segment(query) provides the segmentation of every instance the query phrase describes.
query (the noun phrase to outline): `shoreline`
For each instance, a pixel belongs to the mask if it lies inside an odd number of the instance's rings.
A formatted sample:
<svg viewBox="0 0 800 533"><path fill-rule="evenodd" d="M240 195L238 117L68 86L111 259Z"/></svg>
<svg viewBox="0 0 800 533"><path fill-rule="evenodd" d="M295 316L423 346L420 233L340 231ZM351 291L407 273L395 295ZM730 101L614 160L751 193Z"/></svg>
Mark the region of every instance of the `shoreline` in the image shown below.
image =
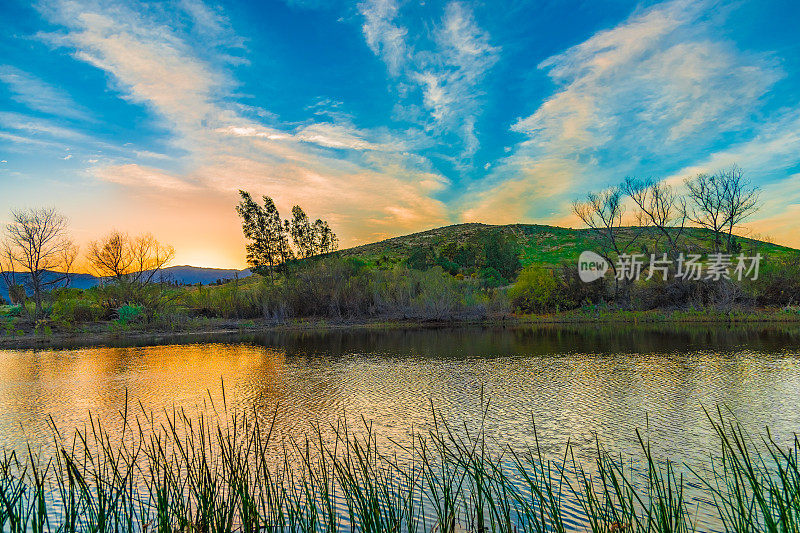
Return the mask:
<svg viewBox="0 0 800 533"><path fill-rule="evenodd" d="M286 333L364 332L375 331L481 327L498 327L502 328L596 326L607 325L660 327L681 326L704 326L719 327L735 325L760 326L800 326L800 310L775 308L750 311L734 311L728 312L705 310L677 311L631 311L596 309L537 315L503 315L478 319L429 320L407 319L388 320L384 319L296 319L281 323L248 319L207 319L202 322L171 328L138 326L120 327L112 322L102 322L85 325L82 331L54 331L48 334L29 332L22 334L0 334L0 349L24 349L99 346L114 344L130 345L176 343L218 337Z"/></svg>

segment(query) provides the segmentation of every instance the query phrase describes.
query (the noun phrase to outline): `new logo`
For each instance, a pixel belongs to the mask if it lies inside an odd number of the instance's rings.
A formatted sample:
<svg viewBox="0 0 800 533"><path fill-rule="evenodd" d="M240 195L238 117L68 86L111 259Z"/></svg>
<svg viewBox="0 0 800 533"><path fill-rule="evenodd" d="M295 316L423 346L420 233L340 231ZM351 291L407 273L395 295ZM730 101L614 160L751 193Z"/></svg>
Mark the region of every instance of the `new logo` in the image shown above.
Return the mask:
<svg viewBox="0 0 800 533"><path fill-rule="evenodd" d="M610 266L607 260L595 252L589 251L585 251L580 254L578 264L578 271L580 279L584 282L589 283L599 279L603 277L609 269Z"/></svg>

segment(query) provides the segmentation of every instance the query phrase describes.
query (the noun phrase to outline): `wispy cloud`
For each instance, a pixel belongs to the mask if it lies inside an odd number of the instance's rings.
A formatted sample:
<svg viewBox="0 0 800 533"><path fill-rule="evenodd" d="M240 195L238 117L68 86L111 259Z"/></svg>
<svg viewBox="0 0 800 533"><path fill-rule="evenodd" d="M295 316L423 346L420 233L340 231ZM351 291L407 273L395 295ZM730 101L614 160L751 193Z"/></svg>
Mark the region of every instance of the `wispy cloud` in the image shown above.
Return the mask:
<svg viewBox="0 0 800 533"><path fill-rule="evenodd" d="M568 211L568 195L576 195L620 181L625 175L641 167L640 161L668 165L707 150L726 132L751 128L751 118L768 89L783 75L777 63L768 56L741 53L731 42L713 38L711 23L703 18L705 3L676 0L637 13L617 27L594 34L590 39L542 62L539 67L548 73L557 90L531 114L517 121L511 129L526 136L496 168L485 185L464 201L466 218L505 219L510 212L517 216L555 217ZM504 206L496 201L510 189L521 192Z"/></svg>
<svg viewBox="0 0 800 533"><path fill-rule="evenodd" d="M445 8L442 19L434 26L429 39L418 38L412 43L407 42L408 30L401 25L399 5L392 0L376 0L358 5L365 20L363 31L368 45L386 64L390 74L397 82L396 90L403 100L413 101L414 94L409 92L409 87L416 87L420 97L420 104L427 112L426 127L440 134L454 134L461 139L463 146L462 157L469 158L480 148L475 124L481 114L484 92L480 86L499 58L500 48L491 44L489 34L478 25L470 9L461 2L450 2ZM410 103L411 110L400 108L399 115L413 119L415 103Z"/></svg>
<svg viewBox="0 0 800 533"><path fill-rule="evenodd" d="M711 172L735 164L741 167L750 181L761 188L761 208L746 226L753 232L770 236L781 242L799 245L796 228L797 215L800 210L800 175L793 171L800 163L800 107L784 110L759 127L752 138L713 152L690 165L683 167L666 178L672 184L680 186L684 179L702 172Z"/></svg>
<svg viewBox="0 0 800 533"><path fill-rule="evenodd" d="M800 105L767 95L792 75L793 65L765 52L751 53L718 12L714 0L673 0L639 9L617 24L541 60L535 76L517 69L520 36L503 28L490 10L467 1L412 3L399 0L361 0L356 10L321 9L320 14L345 15L335 31L349 31L366 42L347 43L380 59L367 62L389 86L375 88L375 72L365 73L365 89L326 87L316 92L314 75L296 85L298 94L276 96L288 68L279 60L278 32L261 41L236 34L250 24L233 24L220 5L196 0L177 0L168 4L89 0L56 0L38 5L51 31L38 37L103 74L112 93L128 103L111 106L109 116L123 109L149 126L115 146L108 140L120 132L76 127L70 95L21 69L27 66L0 67L0 82L27 111L0 113L0 140L8 151L46 154L76 182L117 201L104 207L112 218L119 212L172 233L201 229L218 240L202 244L241 253L240 234L233 208L239 187L275 197L284 215L296 203L333 223L347 245L444 224L459 218L484 222L566 221L570 199L617 182L631 173L660 173L676 181L696 171L739 163L764 189L765 208L753 226L782 238L800 201L790 194L800 160ZM487 134L500 126L512 141L498 160L476 160L503 148L497 137L481 151ZM493 76L510 76L514 99L489 91L501 84ZM251 80L269 71L269 90L259 91ZM486 129L487 109L507 122ZM313 42L288 54L315 54ZM534 95L520 108L514 108L522 94ZM339 75L361 66L344 62ZM249 50L251 41L268 48Z"/></svg>
<svg viewBox="0 0 800 533"><path fill-rule="evenodd" d="M406 39L408 31L397 23L399 12L399 6L395 0L372 0L359 4L359 9L364 18L363 31L367 44L375 54L384 60L392 77L400 74L404 67L407 59L407 50Z"/></svg>
<svg viewBox="0 0 800 533"><path fill-rule="evenodd" d="M0 82L6 84L14 100L25 105L32 110L67 118L82 120L89 120L89 114L65 92L18 68L10 65L0 65Z"/></svg>
<svg viewBox="0 0 800 533"><path fill-rule="evenodd" d="M365 130L346 122L319 121L282 129L254 122L240 114L238 107L227 102L233 85L224 59L202 58L187 42L185 36L144 13L134 12L124 6L89 6L63 2L50 15L67 29L54 40L73 51L74 56L107 72L113 85L128 99L146 105L165 121L173 135L173 144L185 150L186 155L168 163L170 170L137 164L95 165L90 172L93 177L148 197L148 202L176 202L174 197L164 198L161 192L227 197L232 204L239 187L274 196L283 210L298 202L319 216L326 216L336 223L346 242L358 242L379 232L398 233L446 222L444 204L430 197L445 181L426 160L402 152L408 145L400 143L387 129ZM192 2L190 15L212 28L215 17Z"/></svg>
<svg viewBox="0 0 800 533"><path fill-rule="evenodd" d="M0 126L38 136L65 141L91 141L90 137L74 129L58 125L49 120L38 118L16 113L0 112Z"/></svg>
<svg viewBox="0 0 800 533"><path fill-rule="evenodd" d="M157 191L187 191L196 189L198 187L182 177L178 177L157 169L134 164L118 165L106 166L95 169L93 173L102 180L135 189Z"/></svg>

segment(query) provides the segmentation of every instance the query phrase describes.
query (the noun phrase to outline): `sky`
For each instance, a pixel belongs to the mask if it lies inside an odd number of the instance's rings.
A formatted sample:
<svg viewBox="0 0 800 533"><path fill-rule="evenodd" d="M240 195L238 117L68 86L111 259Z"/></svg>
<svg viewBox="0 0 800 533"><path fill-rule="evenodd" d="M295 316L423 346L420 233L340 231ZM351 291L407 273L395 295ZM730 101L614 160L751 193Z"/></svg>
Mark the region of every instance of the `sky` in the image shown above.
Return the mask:
<svg viewBox="0 0 800 533"><path fill-rule="evenodd" d="M454 223L541 223L579 227L569 209L573 200L632 176L662 178L679 185L683 177L738 164L761 190L762 208L742 231L800 248L800 3L794 0L628 2L624 0L468 1L335 0L130 2L53 0L39 3L5 0L0 5L0 223L12 209L53 205L69 217L75 241L83 245L114 228L134 234L149 232L177 249L174 263L231 268L245 266L244 240L234 208L239 189L273 197L284 218L297 203L313 218L327 219L345 247Z"/></svg>

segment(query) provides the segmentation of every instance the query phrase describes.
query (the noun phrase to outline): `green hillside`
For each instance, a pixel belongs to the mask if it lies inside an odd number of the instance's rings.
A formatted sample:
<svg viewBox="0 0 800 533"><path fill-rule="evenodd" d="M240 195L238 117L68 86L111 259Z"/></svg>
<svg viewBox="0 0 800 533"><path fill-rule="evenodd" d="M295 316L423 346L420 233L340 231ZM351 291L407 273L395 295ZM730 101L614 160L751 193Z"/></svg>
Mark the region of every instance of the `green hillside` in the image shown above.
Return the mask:
<svg viewBox="0 0 800 533"><path fill-rule="evenodd" d="M593 248L593 239L590 230L531 224L493 225L477 223L464 223L437 228L343 250L338 253L345 257L358 257L372 264L395 263L406 261L415 250L426 248L436 252L443 246L450 243L461 245L477 240L489 233L498 232L516 241L521 248L521 261L523 266L533 263L551 266L566 262L575 262L582 251ZM775 259L782 259L794 256L800 257L800 250L743 237L737 237L744 253L750 254L758 252ZM714 238L711 231L699 228L686 228L687 250L708 250ZM659 234L654 230L650 230L641 236L636 246L631 249L631 253L641 252L643 244L652 246ZM642 231L638 228L627 228L624 232Z"/></svg>

